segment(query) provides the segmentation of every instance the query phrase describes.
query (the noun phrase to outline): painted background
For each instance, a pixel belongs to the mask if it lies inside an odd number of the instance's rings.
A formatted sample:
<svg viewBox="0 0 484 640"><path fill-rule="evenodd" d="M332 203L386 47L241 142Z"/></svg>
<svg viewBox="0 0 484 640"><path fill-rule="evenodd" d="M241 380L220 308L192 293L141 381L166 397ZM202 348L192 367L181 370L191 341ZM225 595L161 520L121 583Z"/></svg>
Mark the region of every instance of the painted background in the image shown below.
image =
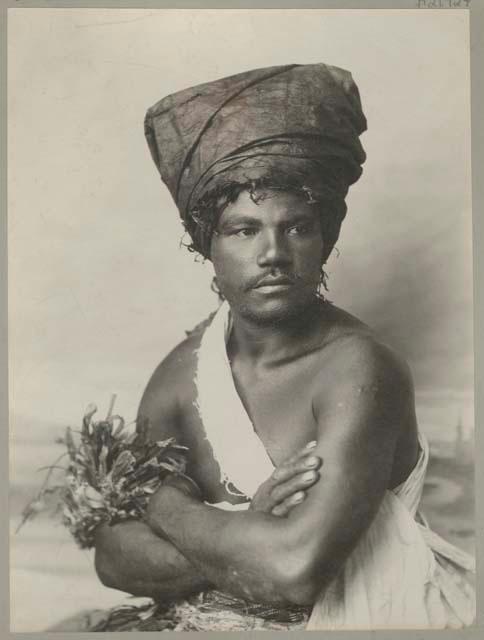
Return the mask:
<svg viewBox="0 0 484 640"><path fill-rule="evenodd" d="M174 206L153 165L143 135L144 110L162 97L185 87L252 68L281 64L325 62L351 70L360 90L369 130L361 138L368 155L362 179L349 191L347 217L329 271L330 299L378 329L381 335L407 358L414 373L419 421L446 473L436 473L425 494L437 525L467 548L472 546L470 505L455 507L464 485L455 480L458 469L469 468L473 428L472 278L471 232L469 51L467 14L460 11L179 11L21 9L9 11L9 176L9 326L11 509L12 525L41 477L35 469L53 461L59 448L51 443L67 424L77 427L87 403L95 401L104 413L112 392L118 393L116 411L133 420L144 385L161 358L197 323L217 306L209 285L212 276L209 263L200 264L179 244L184 234ZM77 552L62 530L41 518L12 539L12 622L16 631L38 630L77 608L119 600L119 594L96 585L90 555Z"/></svg>

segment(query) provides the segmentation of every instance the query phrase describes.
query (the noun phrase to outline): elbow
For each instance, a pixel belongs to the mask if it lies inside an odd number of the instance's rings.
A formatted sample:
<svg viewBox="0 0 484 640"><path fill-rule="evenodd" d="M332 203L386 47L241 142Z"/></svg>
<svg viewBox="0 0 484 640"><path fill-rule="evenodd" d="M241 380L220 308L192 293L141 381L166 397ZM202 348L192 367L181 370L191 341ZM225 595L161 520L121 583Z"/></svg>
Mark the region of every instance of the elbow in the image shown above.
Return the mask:
<svg viewBox="0 0 484 640"><path fill-rule="evenodd" d="M104 586L115 589L124 590L117 569L117 564L113 556L111 549L113 541L110 539L109 532L105 527L101 526L96 532L95 545L94 567L97 575L100 581Z"/></svg>
<svg viewBox="0 0 484 640"><path fill-rule="evenodd" d="M244 564L248 568L247 555L250 559L251 569L247 575L247 596L252 600L257 600L279 606L312 606L319 596L325 583L321 557L328 555L322 552L321 541L314 542L313 537L302 534L291 527L282 528L270 531L253 539L249 532L246 538L250 539L251 546L246 545L247 552L244 559Z"/></svg>
<svg viewBox="0 0 484 640"><path fill-rule="evenodd" d="M312 606L321 593L325 581L323 580L324 572L318 570L319 563L308 558L299 552L293 554L289 553L280 558L277 567L275 571L276 575L275 579L276 589L280 600L290 605L305 606Z"/></svg>
<svg viewBox="0 0 484 640"><path fill-rule="evenodd" d="M287 554L285 562L286 569L283 573L280 583L281 593L289 604L302 606L312 606L320 598L327 588L335 579L342 568L346 554L337 553L328 549L324 550L314 548L309 550L300 549L292 554Z"/></svg>
<svg viewBox="0 0 484 640"><path fill-rule="evenodd" d="M313 606L317 599L321 591L321 587L317 582L306 579L299 579L288 585L288 590L285 595L288 601L291 605L304 606Z"/></svg>
<svg viewBox="0 0 484 640"><path fill-rule="evenodd" d="M299 572L295 574L285 575L279 584L279 589L283 600L291 605L304 606L309 606L313 605L321 592L322 588L321 582L307 572Z"/></svg>
<svg viewBox="0 0 484 640"><path fill-rule="evenodd" d="M100 581L104 586L115 589L120 589L122 590L116 573L114 564L110 561L109 556L101 549L96 548L94 562L96 573Z"/></svg>

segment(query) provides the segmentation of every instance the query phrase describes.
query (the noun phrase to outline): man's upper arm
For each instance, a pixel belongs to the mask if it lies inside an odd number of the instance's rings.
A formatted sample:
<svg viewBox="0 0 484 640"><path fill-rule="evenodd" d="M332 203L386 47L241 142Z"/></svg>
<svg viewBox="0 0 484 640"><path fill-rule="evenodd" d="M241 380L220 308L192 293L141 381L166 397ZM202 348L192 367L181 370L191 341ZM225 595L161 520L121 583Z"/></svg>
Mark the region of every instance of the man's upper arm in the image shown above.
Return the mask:
<svg viewBox="0 0 484 640"><path fill-rule="evenodd" d="M317 590L338 571L341 565L371 522L389 485L396 443L403 423L409 414L413 401L412 384L409 371L388 348L366 339L353 338L345 340L337 347L343 355L337 357L330 381L321 379L322 388L315 401L313 410L318 424L318 443L315 453L324 460L321 480L309 490L307 500L290 514L287 524L287 533L297 549L297 554L305 565L308 578Z"/></svg>
<svg viewBox="0 0 484 640"><path fill-rule="evenodd" d="M98 575L104 585L137 595L171 599L181 597L206 587L207 582L200 572L169 542L158 537L145 522L123 522L112 526L102 525L97 529L95 562ZM189 378L193 360L194 337L181 343L165 358L152 375L144 392L138 411L137 424L149 420L152 439L157 440L175 437L179 444L184 444L183 422L180 418L180 411L187 392L186 382Z"/></svg>
<svg viewBox="0 0 484 640"><path fill-rule="evenodd" d="M175 437L179 443L183 444L184 435L182 427L181 412L187 396L190 392L189 385L193 379L194 355L197 338L192 336L180 343L159 365L151 377L143 394L138 411L137 424L139 425L146 421L149 422L153 439L161 439L171 437Z"/></svg>

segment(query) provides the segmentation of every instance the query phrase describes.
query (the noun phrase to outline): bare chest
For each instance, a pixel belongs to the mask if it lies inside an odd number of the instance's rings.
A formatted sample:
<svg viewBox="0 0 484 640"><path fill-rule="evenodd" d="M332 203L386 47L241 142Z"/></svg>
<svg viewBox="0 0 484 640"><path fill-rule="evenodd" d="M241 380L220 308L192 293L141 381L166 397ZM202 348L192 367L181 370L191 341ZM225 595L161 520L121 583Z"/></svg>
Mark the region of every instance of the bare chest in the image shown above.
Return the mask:
<svg viewBox="0 0 484 640"><path fill-rule="evenodd" d="M275 467L311 440L315 439L317 427L312 408L313 381L314 377L310 366L294 363L266 370L258 370L235 363L232 368L232 373L237 392L257 434L264 445Z"/></svg>
<svg viewBox="0 0 484 640"><path fill-rule="evenodd" d="M271 371L259 372L237 365L232 368L233 380L240 400L249 418L246 428L254 430L264 446L272 462L276 466L316 437L316 422L313 415L311 398L313 374L303 368L290 366ZM189 473L200 485L208 500L215 502L226 500L233 501L227 494L221 481L222 469L208 437L206 427L202 422L196 407L196 388L193 395L185 401L181 425L184 435L184 444L188 446L189 454ZM227 429L227 446L231 446L230 439L230 429ZM240 449L239 454L242 458L248 453ZM250 460L247 459L248 470L250 474ZM222 396L219 402L225 402Z"/></svg>

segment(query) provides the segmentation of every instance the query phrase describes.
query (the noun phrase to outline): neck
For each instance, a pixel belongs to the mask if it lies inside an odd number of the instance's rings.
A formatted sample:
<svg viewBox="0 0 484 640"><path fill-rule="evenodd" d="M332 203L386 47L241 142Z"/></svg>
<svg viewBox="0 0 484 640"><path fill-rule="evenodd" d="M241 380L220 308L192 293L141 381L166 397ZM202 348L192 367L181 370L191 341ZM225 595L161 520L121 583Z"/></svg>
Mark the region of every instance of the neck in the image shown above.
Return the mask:
<svg viewBox="0 0 484 640"><path fill-rule="evenodd" d="M300 356L319 345L325 325L324 320L327 312L325 303L315 298L314 304L309 306L297 316L269 324L260 324L237 313L232 310L233 328L227 347L230 359L239 358L251 361L254 366L268 367L277 365Z"/></svg>

